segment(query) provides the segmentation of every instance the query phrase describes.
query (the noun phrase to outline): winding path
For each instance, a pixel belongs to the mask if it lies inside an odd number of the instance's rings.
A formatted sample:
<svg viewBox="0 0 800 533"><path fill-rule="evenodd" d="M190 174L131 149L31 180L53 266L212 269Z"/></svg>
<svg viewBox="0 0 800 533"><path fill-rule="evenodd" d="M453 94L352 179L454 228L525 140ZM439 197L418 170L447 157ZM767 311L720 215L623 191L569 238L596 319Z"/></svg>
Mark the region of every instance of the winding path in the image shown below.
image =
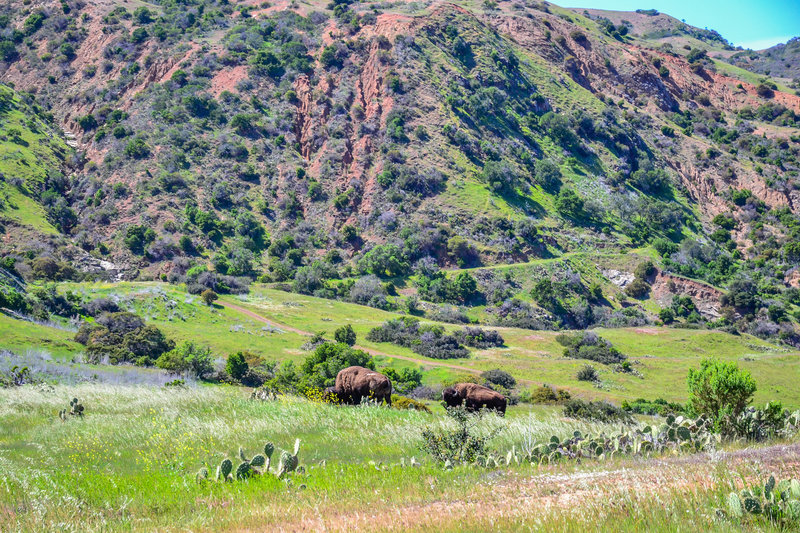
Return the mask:
<svg viewBox="0 0 800 533"><path fill-rule="evenodd" d="M481 374L482 370L446 363L435 361L424 360L402 355L391 354L360 345L355 345L354 348L362 350L374 356L381 356L404 360L426 366L441 367L453 369L474 374ZM269 325L282 330L292 332L304 336L312 336L313 333L286 325L267 318L255 312L235 304L219 299L215 303L229 309L245 315L255 320ZM517 380L520 382L528 384L534 384L534 382L526 380Z"/></svg>

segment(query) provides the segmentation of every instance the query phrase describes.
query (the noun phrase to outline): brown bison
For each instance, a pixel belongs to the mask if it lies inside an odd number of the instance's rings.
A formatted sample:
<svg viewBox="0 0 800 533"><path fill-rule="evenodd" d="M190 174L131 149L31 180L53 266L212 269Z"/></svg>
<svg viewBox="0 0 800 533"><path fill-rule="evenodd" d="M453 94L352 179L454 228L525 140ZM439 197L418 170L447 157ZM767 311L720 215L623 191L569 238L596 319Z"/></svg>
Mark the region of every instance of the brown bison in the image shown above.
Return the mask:
<svg viewBox="0 0 800 533"><path fill-rule="evenodd" d="M442 390L442 397L448 407L454 407L465 404L468 411L476 411L482 408L493 409L497 411L501 416L504 416L507 404L506 398L501 394L486 387L472 383L460 383Z"/></svg>
<svg viewBox="0 0 800 533"><path fill-rule="evenodd" d="M351 366L340 371L336 376L335 387L326 389L326 394L335 394L342 403L353 405L361 404L362 398L368 398L391 405L392 383L386 376L372 370L358 366Z"/></svg>

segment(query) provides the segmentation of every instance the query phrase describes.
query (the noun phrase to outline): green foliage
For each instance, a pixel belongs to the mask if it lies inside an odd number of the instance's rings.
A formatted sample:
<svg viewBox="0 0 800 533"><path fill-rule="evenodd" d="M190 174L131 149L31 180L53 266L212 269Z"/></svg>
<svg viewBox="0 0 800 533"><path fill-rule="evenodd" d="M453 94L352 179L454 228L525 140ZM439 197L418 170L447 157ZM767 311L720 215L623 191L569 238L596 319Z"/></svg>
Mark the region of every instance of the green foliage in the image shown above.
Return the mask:
<svg viewBox="0 0 800 533"><path fill-rule="evenodd" d="M391 244L377 245L364 254L358 263L359 269L365 273L371 273L381 277L391 277L400 276L408 273L410 268L409 264L401 249L397 245Z"/></svg>
<svg viewBox="0 0 800 533"><path fill-rule="evenodd" d="M300 367L303 376L299 379L301 389L307 389L312 388L323 389L334 385L337 374L343 369L352 366L360 366L374 370L375 366L373 359L369 354L361 350L357 350L346 344L325 342L316 347L313 353L304 360Z"/></svg>
<svg viewBox="0 0 800 533"><path fill-rule="evenodd" d="M367 340L374 342L389 342L407 347L422 355L436 359L464 358L469 356L468 350L462 346L456 336L446 334L444 328L439 325L420 324L418 319L411 317L402 317L386 321L382 326L374 328L367 334Z"/></svg>
<svg viewBox="0 0 800 533"><path fill-rule="evenodd" d="M155 366L176 374L190 374L201 379L211 374L214 370L214 362L210 348L201 346L191 341L184 341L172 350L164 353L156 359Z"/></svg>
<svg viewBox="0 0 800 533"><path fill-rule="evenodd" d="M543 385L532 390L528 389L521 392L518 400L523 403L542 404L553 404L562 403L570 399L571 395L567 390L559 389L558 390L554 387Z"/></svg>
<svg viewBox="0 0 800 533"><path fill-rule="evenodd" d="M493 369L481 373L480 378L492 385L496 385L508 389L513 389L517 383L515 378L509 373L500 369Z"/></svg>
<svg viewBox="0 0 800 533"><path fill-rule="evenodd" d="M565 403L564 410L564 416L595 421L608 423L612 422L633 423L633 418L626 411L607 402L601 401L586 401L578 399L571 399Z"/></svg>
<svg viewBox="0 0 800 533"><path fill-rule="evenodd" d="M82 418L84 415L84 408L83 404L79 402L78 398L73 398L69 403L69 408L62 409L59 413L59 416L62 421L66 421L69 417Z"/></svg>
<svg viewBox="0 0 800 533"><path fill-rule="evenodd" d="M693 413L707 416L719 425L726 416L739 416L750 402L756 390L756 384L749 372L741 369L733 362L725 362L714 359L703 359L700 369L689 369L687 381L689 396L687 407Z"/></svg>
<svg viewBox="0 0 800 533"><path fill-rule="evenodd" d="M144 253L145 247L154 241L156 237L156 235L152 228L141 225L132 225L127 228L124 240L125 246L132 252L140 255Z"/></svg>
<svg viewBox="0 0 800 533"><path fill-rule="evenodd" d="M627 357L621 353L608 341L591 332L587 332L571 334L566 333L562 333L556 336L556 341L565 347L564 355L567 357L589 360L604 364L613 364L623 362Z"/></svg>
<svg viewBox="0 0 800 533"><path fill-rule="evenodd" d="M237 381L242 379L250 368L245 358L243 352L236 352L228 356L225 369L230 376Z"/></svg>
<svg viewBox="0 0 800 533"><path fill-rule="evenodd" d="M653 401L640 398L629 402L624 400L621 405L622 409L631 413L646 415L655 415L666 416L671 414L676 415L685 413L685 407L678 403L672 403L660 398Z"/></svg>
<svg viewBox="0 0 800 533"><path fill-rule="evenodd" d="M405 367L399 370L389 367L385 367L380 371L390 379L394 390L402 394L409 393L421 385L423 375L421 369Z"/></svg>
<svg viewBox="0 0 800 533"><path fill-rule="evenodd" d="M149 366L165 352L170 351L175 347L175 343L167 338L161 330L154 326L145 324L143 320L135 314L127 312L103 313L94 323L84 323L75 335L75 340L86 346L86 353L90 362L97 363L107 356L111 364L134 363L140 366Z"/></svg>
<svg viewBox="0 0 800 533"><path fill-rule="evenodd" d="M597 371L592 365L586 364L580 369L576 375L576 378L580 381L585 381L594 382L599 381L599 375Z"/></svg>
<svg viewBox="0 0 800 533"><path fill-rule="evenodd" d="M727 497L727 511L730 518L756 524L766 523L783 530L793 530L800 527L800 482L796 479L789 479L778 482L772 474L763 485L756 485L743 489L740 493L732 492Z"/></svg>
<svg viewBox="0 0 800 533"><path fill-rule="evenodd" d="M209 289L205 289L200 295L202 299L206 305L210 306L219 298L217 294L213 291Z"/></svg>
<svg viewBox="0 0 800 533"><path fill-rule="evenodd" d="M484 434L479 433L478 424L484 414L481 410L474 414L467 411L465 407L446 408L447 415L455 424L455 428L444 428L438 425L425 428L422 433L422 442L419 449L429 454L439 463L453 465L473 462L480 456L487 454L489 441L499 432L499 428Z"/></svg>
<svg viewBox="0 0 800 533"><path fill-rule="evenodd" d="M355 332L350 324L347 324L336 329L334 333L334 338L337 343L345 344L349 346L355 345L357 337Z"/></svg>
<svg viewBox="0 0 800 533"><path fill-rule="evenodd" d="M133 159L143 159L149 156L151 152L150 148L145 141L145 140L140 137L133 138L126 145L124 149L124 155Z"/></svg>
<svg viewBox="0 0 800 533"><path fill-rule="evenodd" d="M576 219L583 217L584 200L573 191L570 189L562 189L556 197L554 204L557 211L560 215L567 218Z"/></svg>
<svg viewBox="0 0 800 533"><path fill-rule="evenodd" d="M427 413L431 412L427 405L414 399L393 394L391 398L392 402L392 408L403 410L408 410L410 409Z"/></svg>

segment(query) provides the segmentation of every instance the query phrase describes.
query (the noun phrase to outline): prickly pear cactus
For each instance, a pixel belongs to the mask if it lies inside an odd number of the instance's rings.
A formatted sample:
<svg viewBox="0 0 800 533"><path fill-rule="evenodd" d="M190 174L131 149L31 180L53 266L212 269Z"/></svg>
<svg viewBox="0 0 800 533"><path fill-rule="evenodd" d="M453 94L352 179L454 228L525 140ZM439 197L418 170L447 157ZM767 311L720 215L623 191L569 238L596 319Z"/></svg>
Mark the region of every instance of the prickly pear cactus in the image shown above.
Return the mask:
<svg viewBox="0 0 800 533"><path fill-rule="evenodd" d="M238 480L242 480L247 479L251 476L253 472L249 462L243 460L238 466L235 473L235 478Z"/></svg>
<svg viewBox="0 0 800 533"><path fill-rule="evenodd" d="M217 469L216 476L216 481L226 481L233 468L232 460L225 458L220 464Z"/></svg>
<svg viewBox="0 0 800 533"><path fill-rule="evenodd" d="M258 454L257 453L250 461L250 465L256 467L263 467L266 463L266 459L264 455Z"/></svg>
<svg viewBox="0 0 800 533"><path fill-rule="evenodd" d="M271 442L267 442L264 446L264 454L267 458L271 458L275 448L274 446Z"/></svg>

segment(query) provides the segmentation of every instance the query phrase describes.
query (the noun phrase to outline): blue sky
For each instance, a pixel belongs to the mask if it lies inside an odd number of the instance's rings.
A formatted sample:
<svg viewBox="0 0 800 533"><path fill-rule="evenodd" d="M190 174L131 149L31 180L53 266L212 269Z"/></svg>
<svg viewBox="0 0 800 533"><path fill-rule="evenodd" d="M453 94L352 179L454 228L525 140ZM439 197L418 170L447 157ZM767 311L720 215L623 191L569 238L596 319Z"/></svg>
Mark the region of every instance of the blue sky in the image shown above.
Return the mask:
<svg viewBox="0 0 800 533"><path fill-rule="evenodd" d="M555 4L567 7L594 8L601 9L630 11L654 8L696 27L714 29L735 45L757 50L769 47L800 35L800 0L562 0L563 3L555 0Z"/></svg>

